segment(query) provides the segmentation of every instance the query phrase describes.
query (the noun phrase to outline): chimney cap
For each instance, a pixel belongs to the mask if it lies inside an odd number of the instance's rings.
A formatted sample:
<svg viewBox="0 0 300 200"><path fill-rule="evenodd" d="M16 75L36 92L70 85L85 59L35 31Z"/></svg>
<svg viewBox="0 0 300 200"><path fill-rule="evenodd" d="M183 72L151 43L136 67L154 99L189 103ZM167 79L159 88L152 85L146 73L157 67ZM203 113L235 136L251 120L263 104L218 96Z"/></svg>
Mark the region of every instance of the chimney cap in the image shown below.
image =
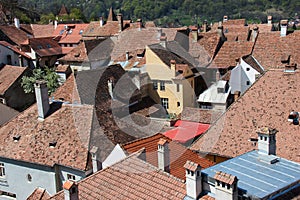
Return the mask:
<svg viewBox="0 0 300 200"><path fill-rule="evenodd" d="M272 20L272 16L269 15L268 18L268 20Z"/></svg>
<svg viewBox="0 0 300 200"><path fill-rule="evenodd" d="M220 171L217 171L214 177L215 180L218 181L231 185L237 181L238 180L236 176Z"/></svg>
<svg viewBox="0 0 300 200"><path fill-rule="evenodd" d="M38 85L36 86L40 85L47 84L47 81L45 80L36 80L35 85Z"/></svg>
<svg viewBox="0 0 300 200"><path fill-rule="evenodd" d="M97 152L98 148L99 147L93 146L91 150L90 149L90 153L95 154Z"/></svg>
<svg viewBox="0 0 300 200"><path fill-rule="evenodd" d="M255 25L253 29L253 30L257 31L259 28L259 27Z"/></svg>
<svg viewBox="0 0 300 200"><path fill-rule="evenodd" d="M166 139L161 138L158 142L158 146L159 145L165 146L163 145L168 144L168 141Z"/></svg>
<svg viewBox="0 0 300 200"><path fill-rule="evenodd" d="M288 20L281 20L280 23L282 25L287 25L288 24Z"/></svg>
<svg viewBox="0 0 300 200"><path fill-rule="evenodd" d="M63 185L63 189L70 190L75 183L76 182L70 181L72 180L67 180Z"/></svg>
<svg viewBox="0 0 300 200"><path fill-rule="evenodd" d="M201 168L201 166L200 165L189 160L187 160L184 166L185 169L195 172L197 169L197 168Z"/></svg>
<svg viewBox="0 0 300 200"><path fill-rule="evenodd" d="M257 133L262 134L269 135L273 135L277 133L278 131L275 129L267 127L263 127L259 129L258 128Z"/></svg>

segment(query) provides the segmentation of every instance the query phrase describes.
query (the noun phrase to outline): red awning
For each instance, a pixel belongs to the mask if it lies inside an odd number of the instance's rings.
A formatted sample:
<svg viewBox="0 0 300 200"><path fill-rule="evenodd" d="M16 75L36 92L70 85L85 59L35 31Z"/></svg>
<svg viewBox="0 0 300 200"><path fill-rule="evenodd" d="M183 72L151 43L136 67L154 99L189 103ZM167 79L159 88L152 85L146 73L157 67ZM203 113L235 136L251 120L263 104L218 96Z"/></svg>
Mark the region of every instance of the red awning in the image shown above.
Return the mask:
<svg viewBox="0 0 300 200"><path fill-rule="evenodd" d="M171 130L165 132L164 135L172 139L181 143L184 143L191 139L196 137L200 135L206 131L209 127L209 124L205 124L187 121L178 120L175 124L175 128Z"/></svg>

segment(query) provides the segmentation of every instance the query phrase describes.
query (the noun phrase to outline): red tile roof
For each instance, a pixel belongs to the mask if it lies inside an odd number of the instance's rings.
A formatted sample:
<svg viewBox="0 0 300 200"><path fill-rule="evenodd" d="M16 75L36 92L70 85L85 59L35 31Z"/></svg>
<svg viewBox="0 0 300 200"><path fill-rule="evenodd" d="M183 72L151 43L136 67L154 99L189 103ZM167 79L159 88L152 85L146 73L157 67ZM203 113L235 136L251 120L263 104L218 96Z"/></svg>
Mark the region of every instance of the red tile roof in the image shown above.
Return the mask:
<svg viewBox="0 0 300 200"><path fill-rule="evenodd" d="M0 25L0 31L1 31L14 43L19 46L26 40L28 39L28 38L27 34L23 31L19 29L14 26L2 25Z"/></svg>
<svg viewBox="0 0 300 200"><path fill-rule="evenodd" d="M220 181L227 184L231 185L232 184L236 181L237 181L237 177L233 175L225 173L226 172L217 171L214 177L215 180Z"/></svg>
<svg viewBox="0 0 300 200"><path fill-rule="evenodd" d="M62 49L56 41L50 37L48 38L31 38L22 44L25 45L29 45L39 56L43 57L48 56L61 55L62 53Z"/></svg>
<svg viewBox="0 0 300 200"><path fill-rule="evenodd" d="M276 135L276 144L277 148L276 152L278 156L300 163L300 139L299 135L300 127L292 124L287 120L291 111L300 111L300 95L298 91L300 87L300 72L286 73L278 69L268 71L255 83L234 103L228 109L210 128L207 132L194 143L191 148L203 152L208 152L226 157L234 157L258 148L251 142L251 138L257 139L258 137L256 130L261 127L271 127L279 131Z"/></svg>
<svg viewBox="0 0 300 200"><path fill-rule="evenodd" d="M117 21L107 21L107 23L102 26L100 26L100 22L98 21L92 21L94 22L90 22L90 23L86 30L84 31L83 36L86 37L107 37L117 35L120 33L119 30L119 22ZM130 21L126 20L124 20L123 23L123 27L125 28L128 26L130 26Z"/></svg>
<svg viewBox="0 0 300 200"><path fill-rule="evenodd" d="M63 189L70 190L71 188L75 183L75 182L68 180L63 184Z"/></svg>
<svg viewBox="0 0 300 200"><path fill-rule="evenodd" d="M182 200L186 195L185 184L180 180L139 159L138 154L134 154L115 164L84 179L78 183L78 194L79 200L109 199L145 199L149 200L160 199L165 199ZM49 199L64 200L64 192L62 191L61 191Z"/></svg>
<svg viewBox="0 0 300 200"><path fill-rule="evenodd" d="M184 165L188 159L198 164L203 168L206 168L213 165L213 162L201 157L197 154L178 143L159 133L149 137L142 139L137 140L126 144L121 146L128 152L132 153L137 151L144 147L146 151L146 161L155 166L158 166L158 158L157 153L158 143L162 137L169 142L170 158L170 174L171 174L183 180L185 179L185 170Z"/></svg>
<svg viewBox="0 0 300 200"><path fill-rule="evenodd" d="M38 38L51 37L53 36L54 29L54 25L50 24L45 25L35 24L31 24L33 34L34 38Z"/></svg>
<svg viewBox="0 0 300 200"><path fill-rule="evenodd" d="M53 37L57 37L61 36L60 40L59 41L60 44L78 44L80 41L82 37L82 35L85 30L89 25L90 24L58 24L57 28L55 29L53 33Z"/></svg>
<svg viewBox="0 0 300 200"><path fill-rule="evenodd" d="M215 198L208 195L206 195L202 197L198 200L215 200Z"/></svg>
<svg viewBox="0 0 300 200"><path fill-rule="evenodd" d="M25 71L28 68L24 67L13 66L9 65L5 65L0 71L0 95L4 95L4 94L10 87L13 83L15 83Z"/></svg>
<svg viewBox="0 0 300 200"><path fill-rule="evenodd" d="M49 193L44 189L42 188L38 188L36 189L35 189L33 193L28 197L27 198L26 200L48 200L50 197Z"/></svg>
<svg viewBox="0 0 300 200"><path fill-rule="evenodd" d="M242 57L242 56L251 54L253 46L254 46L254 42L246 41L226 41L221 48L213 61L210 65L209 68L224 68L226 69L230 67L235 67L236 65L237 60Z"/></svg>
<svg viewBox="0 0 300 200"><path fill-rule="evenodd" d="M209 127L209 125L207 124L203 124L194 122L184 121L178 120L174 126L177 127L173 129L165 132L164 135L172 139L172 140L180 142L180 143L184 143L200 135L205 132L206 132Z"/></svg>
<svg viewBox="0 0 300 200"><path fill-rule="evenodd" d="M17 160L44 165L51 166L55 164L66 166L81 170L88 170L87 164L88 158L88 145L90 134L90 130L93 113L93 107L86 105L62 105L59 103L52 103L50 112L53 111L44 121L39 121L37 117L37 108L36 103L12 120L0 128L0 132L1 136L0 141L0 156L5 158ZM49 143L54 141L57 142L55 148L50 148ZM20 140L16 143L12 138L15 136L20 136Z"/></svg>
<svg viewBox="0 0 300 200"><path fill-rule="evenodd" d="M279 31L275 31L273 32L265 32L259 33L256 43L253 50L253 55L265 69L276 68L284 68L285 64L281 64L281 59L284 55L284 57L290 56L290 63L296 63L300 64L300 57L297 55L300 55L299 41L300 35L300 31L295 31L291 33L284 37L281 37Z"/></svg>
<svg viewBox="0 0 300 200"><path fill-rule="evenodd" d="M204 109L188 107L185 107L182 112L181 115L181 120L188 121L196 122L201 123L208 124L212 124L221 116L223 112L221 111L214 110L210 109Z"/></svg>
<svg viewBox="0 0 300 200"><path fill-rule="evenodd" d="M209 54L210 58L213 58L215 55L217 51L221 41L220 42L220 37L217 32L207 32L205 33L200 33L199 35L199 39L197 43L198 44L203 47L208 54ZM200 54L200 56L204 56L202 55Z"/></svg>
<svg viewBox="0 0 300 200"><path fill-rule="evenodd" d="M194 172L196 171L198 167L202 167L200 165L189 160L187 160L184 166L184 168Z"/></svg>
<svg viewBox="0 0 300 200"><path fill-rule="evenodd" d="M31 57L24 52L20 50L15 46L14 46L9 43L5 41L0 41L0 45L4 46L9 49L10 49L16 53L25 57L26 58L31 59Z"/></svg>

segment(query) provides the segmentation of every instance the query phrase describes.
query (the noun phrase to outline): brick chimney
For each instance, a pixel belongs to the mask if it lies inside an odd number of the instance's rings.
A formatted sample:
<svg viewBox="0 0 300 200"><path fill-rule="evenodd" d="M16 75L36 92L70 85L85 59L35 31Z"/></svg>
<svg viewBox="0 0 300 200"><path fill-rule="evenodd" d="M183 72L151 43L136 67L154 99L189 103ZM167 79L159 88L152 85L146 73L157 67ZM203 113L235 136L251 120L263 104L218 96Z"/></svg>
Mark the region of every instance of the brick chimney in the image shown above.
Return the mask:
<svg viewBox="0 0 300 200"><path fill-rule="evenodd" d="M165 48L167 48L167 37L165 33L161 33L160 40L160 45Z"/></svg>
<svg viewBox="0 0 300 200"><path fill-rule="evenodd" d="M219 25L217 29L218 34L222 41L225 41L226 39L225 35L224 34L223 27L222 23L219 23Z"/></svg>
<svg viewBox="0 0 300 200"><path fill-rule="evenodd" d="M143 25L142 24L142 19L137 19L138 29L140 32L141 30Z"/></svg>
<svg viewBox="0 0 300 200"><path fill-rule="evenodd" d="M259 29L256 25L253 29L252 33L252 37L251 38L252 42L256 42L255 41L258 35L258 31Z"/></svg>
<svg viewBox="0 0 300 200"><path fill-rule="evenodd" d="M270 128L266 127L263 127L257 131L258 137L258 149L259 153L261 153L269 155L276 155L276 133L279 132L275 129Z"/></svg>
<svg viewBox="0 0 300 200"><path fill-rule="evenodd" d="M91 150L90 151L90 152L92 156L92 163L93 173L94 173L101 169L102 167L99 163L97 159L97 154L98 148L94 146L93 146Z"/></svg>
<svg viewBox="0 0 300 200"><path fill-rule="evenodd" d="M271 26L272 24L272 16L268 16L267 19L268 25Z"/></svg>
<svg viewBox="0 0 300 200"><path fill-rule="evenodd" d="M80 199L78 197L78 188L77 184L74 181L68 180L63 184L64 198L66 200L76 200Z"/></svg>
<svg viewBox="0 0 300 200"><path fill-rule="evenodd" d="M38 118L41 119L45 119L46 116L50 108L49 101L49 99L47 85L46 81L42 80L38 80L34 85L35 89L35 93L37 105L38 111Z"/></svg>
<svg viewBox="0 0 300 200"><path fill-rule="evenodd" d="M285 37L287 35L288 21L289 20L281 20L280 23L280 35L281 37Z"/></svg>
<svg viewBox="0 0 300 200"><path fill-rule="evenodd" d="M227 22L228 20L228 16L226 14L223 18L223 22Z"/></svg>
<svg viewBox="0 0 300 200"><path fill-rule="evenodd" d="M238 189L237 184L238 180L237 177L223 172L217 171L214 177L215 181L215 199L218 200L238 200Z"/></svg>
<svg viewBox="0 0 300 200"><path fill-rule="evenodd" d="M119 32L122 32L123 30L123 18L122 14L118 14L117 17L119 28Z"/></svg>
<svg viewBox="0 0 300 200"><path fill-rule="evenodd" d="M197 199L197 198L200 194L202 191L202 184L201 171L201 167L200 165L188 160L185 164L184 167L186 170L186 190L187 196L188 196L193 199Z"/></svg>
<svg viewBox="0 0 300 200"><path fill-rule="evenodd" d="M158 152L157 150L158 156L158 168L163 170L167 172L170 172L170 155L169 151L168 142L167 140L161 138L157 144L158 144Z"/></svg>

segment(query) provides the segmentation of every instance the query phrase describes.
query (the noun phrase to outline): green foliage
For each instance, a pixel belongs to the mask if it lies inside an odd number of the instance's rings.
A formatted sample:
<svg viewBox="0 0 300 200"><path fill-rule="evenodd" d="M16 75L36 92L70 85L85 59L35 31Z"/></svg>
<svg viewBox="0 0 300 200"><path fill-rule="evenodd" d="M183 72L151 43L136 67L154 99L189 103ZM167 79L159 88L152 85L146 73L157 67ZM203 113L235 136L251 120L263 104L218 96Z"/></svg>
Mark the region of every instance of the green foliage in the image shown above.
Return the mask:
<svg viewBox="0 0 300 200"><path fill-rule="evenodd" d="M21 84L25 93L33 93L34 91L34 83L38 80L45 80L47 83L48 91L49 95L53 93L59 86L59 81L60 77L56 74L55 70L51 68L45 68L44 70L39 68L35 68L33 71L32 76L24 76L23 75Z"/></svg>
<svg viewBox="0 0 300 200"><path fill-rule="evenodd" d="M48 13L50 14L45 14L41 15L40 23L43 24L50 24L48 23L55 20L55 17L53 13Z"/></svg>

